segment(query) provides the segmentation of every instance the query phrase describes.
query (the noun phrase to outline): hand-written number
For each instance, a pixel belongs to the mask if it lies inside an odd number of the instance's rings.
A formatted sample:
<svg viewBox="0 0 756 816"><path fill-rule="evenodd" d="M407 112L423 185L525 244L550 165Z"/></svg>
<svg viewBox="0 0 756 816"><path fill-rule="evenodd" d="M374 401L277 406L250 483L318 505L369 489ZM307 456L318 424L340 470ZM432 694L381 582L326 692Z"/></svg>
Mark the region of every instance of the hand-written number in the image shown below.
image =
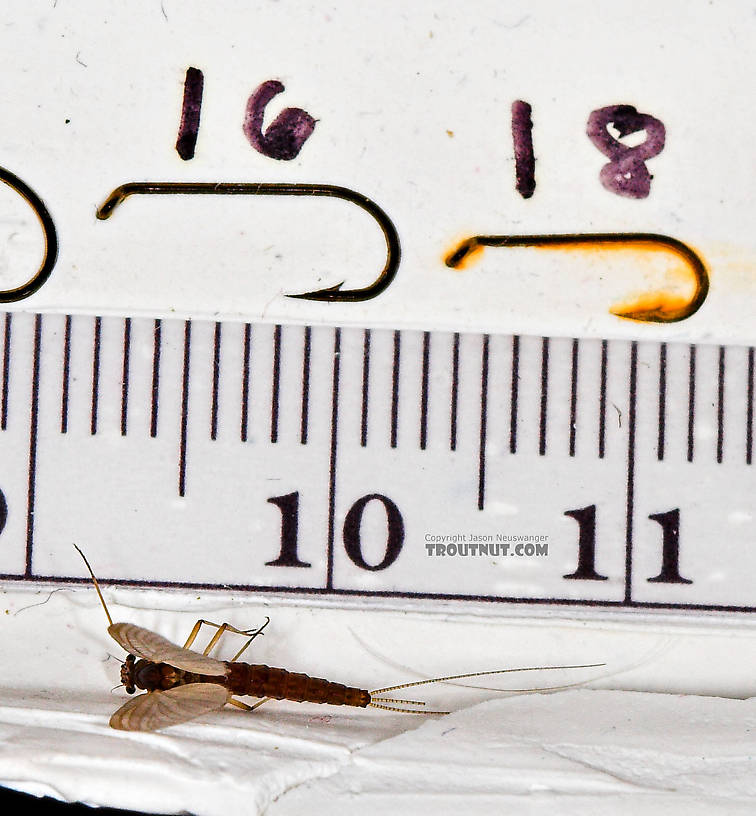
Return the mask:
<svg viewBox="0 0 756 816"><path fill-rule="evenodd" d="M249 98L247 105L243 128L245 134L252 147L264 155L279 160L291 160L297 156L305 142L314 131L316 120L301 108L285 108L263 133L262 128L265 109L271 99L285 90L284 84L276 80L268 80L260 85Z"/></svg>
<svg viewBox="0 0 756 816"><path fill-rule="evenodd" d="M638 199L649 196L652 176L647 169L645 161L659 154L664 149L666 133L664 123L649 114L639 113L632 105L613 105L593 111L588 118L587 134L595 146L611 160L600 170L600 181L606 189L618 195ZM646 140L634 147L624 145L607 130L611 123L618 132L620 137L646 130Z"/></svg>
<svg viewBox="0 0 756 816"><path fill-rule="evenodd" d="M8 507L6 498L3 491L0 488L0 534L4 529L7 523L8 511Z"/></svg>

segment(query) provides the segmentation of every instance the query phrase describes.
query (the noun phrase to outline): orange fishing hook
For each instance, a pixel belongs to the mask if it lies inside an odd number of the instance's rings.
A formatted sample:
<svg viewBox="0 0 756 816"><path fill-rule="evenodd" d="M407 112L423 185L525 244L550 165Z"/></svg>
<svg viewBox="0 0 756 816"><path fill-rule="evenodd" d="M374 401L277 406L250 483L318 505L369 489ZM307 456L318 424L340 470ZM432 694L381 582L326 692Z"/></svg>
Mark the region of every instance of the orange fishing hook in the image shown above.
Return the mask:
<svg viewBox="0 0 756 816"><path fill-rule="evenodd" d="M618 316L646 322L666 323L681 321L691 316L701 307L709 292L709 277L704 262L698 254L683 242L666 235L650 233L580 233L572 234L518 235L473 236L463 240L444 260L448 267L457 268L476 251L485 247L533 247L559 249L576 247L595 248L619 248L634 247L651 250L660 249L673 254L683 262L694 278L695 289L691 297L680 304L644 306L640 304L633 307L612 309L612 313Z"/></svg>

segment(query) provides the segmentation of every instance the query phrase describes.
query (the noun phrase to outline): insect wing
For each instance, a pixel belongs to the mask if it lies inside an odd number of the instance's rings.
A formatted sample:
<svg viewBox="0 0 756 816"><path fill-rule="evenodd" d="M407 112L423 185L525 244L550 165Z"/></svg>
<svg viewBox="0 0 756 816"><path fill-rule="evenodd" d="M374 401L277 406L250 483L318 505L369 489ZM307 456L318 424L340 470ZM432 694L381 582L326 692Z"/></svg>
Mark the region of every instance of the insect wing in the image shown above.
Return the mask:
<svg viewBox="0 0 756 816"><path fill-rule="evenodd" d="M230 695L226 688L216 683L193 683L162 691L147 692L129 700L114 713L108 722L114 729L130 731L152 731L189 721L209 712L223 708Z"/></svg>
<svg viewBox="0 0 756 816"><path fill-rule="evenodd" d="M156 663L166 663L183 670L206 675L221 676L226 674L227 667L223 662L190 650L179 647L154 632L130 623L115 623L108 627L109 634L129 653Z"/></svg>

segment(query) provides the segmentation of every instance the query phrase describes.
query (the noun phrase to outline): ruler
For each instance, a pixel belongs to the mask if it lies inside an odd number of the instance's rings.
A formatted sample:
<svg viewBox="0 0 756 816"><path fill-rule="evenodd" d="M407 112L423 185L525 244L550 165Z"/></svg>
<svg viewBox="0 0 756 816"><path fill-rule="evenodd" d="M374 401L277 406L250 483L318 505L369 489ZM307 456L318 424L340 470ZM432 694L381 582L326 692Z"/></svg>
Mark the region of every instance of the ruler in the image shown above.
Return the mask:
<svg viewBox="0 0 756 816"><path fill-rule="evenodd" d="M3 580L69 582L85 579L72 542L87 551L105 581L141 586L226 587L239 591L417 599L485 602L496 611L504 604L560 604L728 612L756 612L753 482L754 351L753 347L417 331L14 312L0 319L3 335L0 446L3 532L0 565Z"/></svg>

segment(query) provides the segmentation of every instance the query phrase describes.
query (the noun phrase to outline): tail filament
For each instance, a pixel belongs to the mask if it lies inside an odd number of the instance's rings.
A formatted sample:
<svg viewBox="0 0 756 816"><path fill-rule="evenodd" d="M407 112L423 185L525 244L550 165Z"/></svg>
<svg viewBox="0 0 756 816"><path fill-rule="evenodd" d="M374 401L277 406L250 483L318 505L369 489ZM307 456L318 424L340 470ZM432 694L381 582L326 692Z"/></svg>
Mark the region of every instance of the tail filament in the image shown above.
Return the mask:
<svg viewBox="0 0 756 816"><path fill-rule="evenodd" d="M418 686L477 677L519 672L591 668L602 667L604 663L557 666L537 666L474 672L440 677L399 684L370 691L371 701L368 706L394 712L421 714L448 714L448 711L438 711L421 708L426 704L422 701L410 700L381 696L391 692ZM505 692L529 692L558 690L564 686L523 689L500 689ZM391 703L416 706L420 708L408 708L386 704Z"/></svg>

